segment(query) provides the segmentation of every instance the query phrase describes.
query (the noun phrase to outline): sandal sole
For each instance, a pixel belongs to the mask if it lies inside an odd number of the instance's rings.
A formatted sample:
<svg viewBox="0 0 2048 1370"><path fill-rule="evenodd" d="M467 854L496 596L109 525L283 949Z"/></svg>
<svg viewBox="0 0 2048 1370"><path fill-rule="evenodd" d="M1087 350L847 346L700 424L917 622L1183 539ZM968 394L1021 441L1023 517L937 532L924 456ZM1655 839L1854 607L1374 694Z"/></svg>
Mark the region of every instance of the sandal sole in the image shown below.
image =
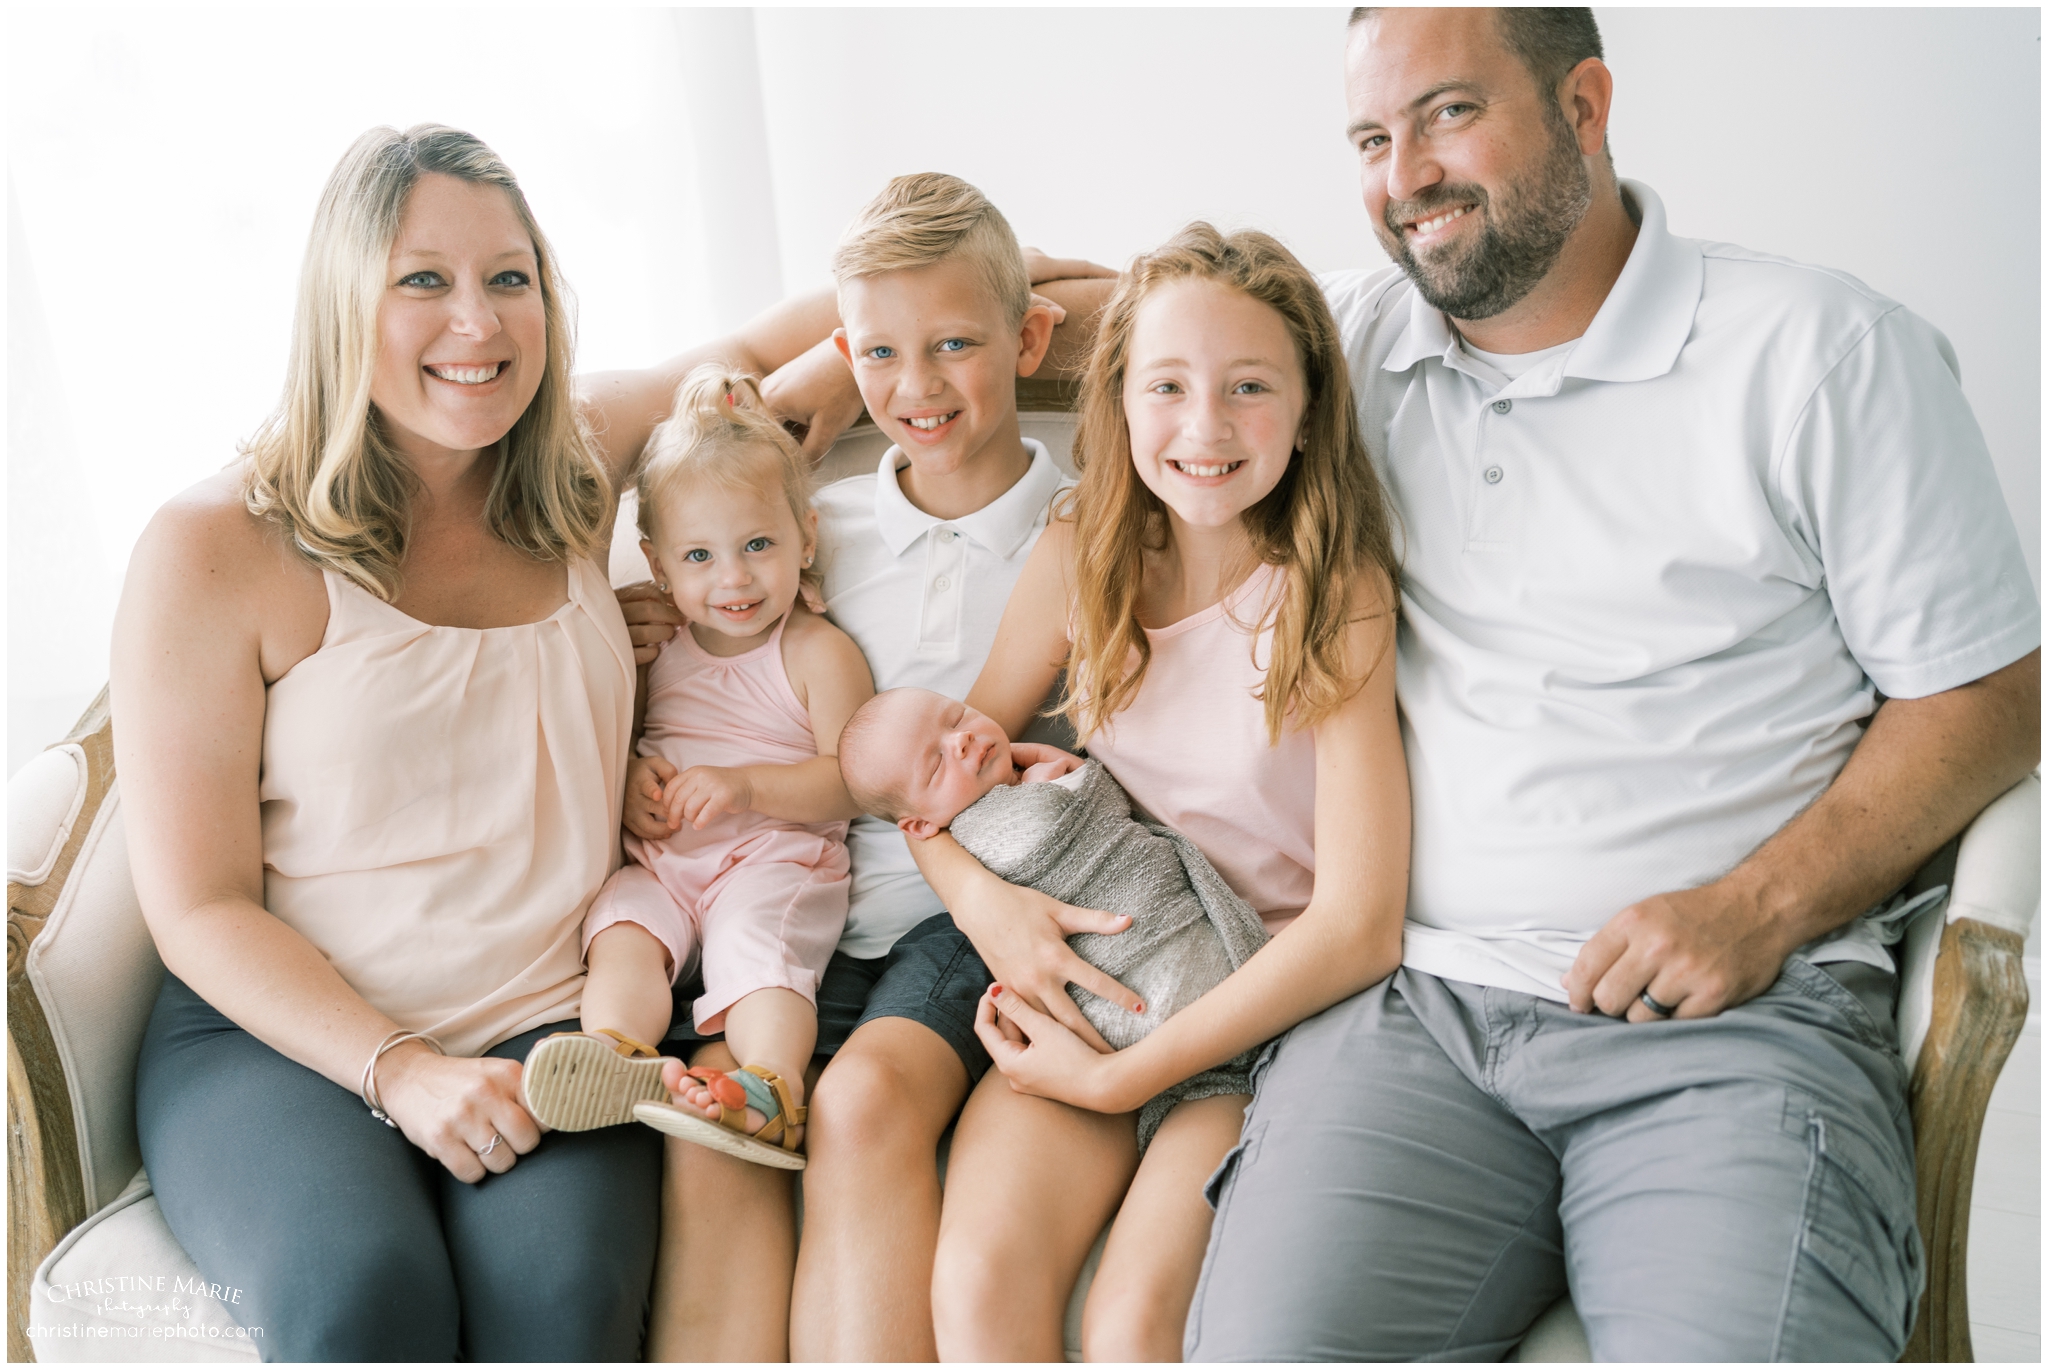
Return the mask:
<svg viewBox="0 0 2048 1370"><path fill-rule="evenodd" d="M667 1101L668 1093L661 1081L662 1059L628 1059L618 1054L610 1043L588 1037L565 1035L542 1040L528 1055L521 1084L529 1113L545 1126L555 1131L580 1132L634 1121L634 1107L645 1100Z"/></svg>
<svg viewBox="0 0 2048 1370"><path fill-rule="evenodd" d="M666 1134L710 1148L749 1162L783 1170L800 1171L808 1164L802 1152L793 1152L734 1131L701 1116L678 1108L666 1102L642 1102L632 1108L632 1117Z"/></svg>

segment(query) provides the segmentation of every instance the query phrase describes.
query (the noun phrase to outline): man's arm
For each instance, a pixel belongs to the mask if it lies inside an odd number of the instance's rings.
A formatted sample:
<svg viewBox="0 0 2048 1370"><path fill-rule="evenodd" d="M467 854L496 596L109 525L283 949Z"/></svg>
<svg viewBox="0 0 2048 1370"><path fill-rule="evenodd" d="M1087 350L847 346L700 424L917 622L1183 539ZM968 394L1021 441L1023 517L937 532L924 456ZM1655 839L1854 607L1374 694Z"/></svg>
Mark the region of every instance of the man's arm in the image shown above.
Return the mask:
<svg viewBox="0 0 2048 1370"><path fill-rule="evenodd" d="M1843 770L1820 797L1727 876L1697 889L1654 896L1620 912L1585 945L1564 981L1573 1008L1648 1022L1660 1018L1639 997L1646 991L1680 1018L1706 1017L1745 1001L1768 989L1792 950L1848 922L1893 891L1988 804L2038 765L2040 751L2040 655L2039 650L1970 684L1918 699L1889 699L1879 708Z"/></svg>

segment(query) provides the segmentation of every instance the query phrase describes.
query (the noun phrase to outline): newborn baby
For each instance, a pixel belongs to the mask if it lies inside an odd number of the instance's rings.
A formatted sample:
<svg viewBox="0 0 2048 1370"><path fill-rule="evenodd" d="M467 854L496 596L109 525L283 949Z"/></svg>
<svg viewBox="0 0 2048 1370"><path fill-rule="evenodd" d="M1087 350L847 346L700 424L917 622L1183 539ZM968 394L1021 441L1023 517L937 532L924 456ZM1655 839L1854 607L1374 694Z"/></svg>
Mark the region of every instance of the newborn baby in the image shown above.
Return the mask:
<svg viewBox="0 0 2048 1370"><path fill-rule="evenodd" d="M1134 817L1129 797L1101 765L1045 746L1013 746L1001 728L980 712L931 691L901 687L875 696L851 717L841 736L839 758L848 791L862 809L922 839L946 829L992 873L1067 903L1131 915L1132 925L1119 935L1077 934L1067 939L1076 953L1132 990L1148 1011L1141 1017L1074 985L1068 991L1109 1045L1120 1050L1218 983L1268 940L1259 916L1222 879L1192 842L1168 828ZM1137 1126L1141 1153L1175 1103L1216 1095L1251 1092L1248 1074L1255 1050L1170 1088L1142 1106Z"/></svg>

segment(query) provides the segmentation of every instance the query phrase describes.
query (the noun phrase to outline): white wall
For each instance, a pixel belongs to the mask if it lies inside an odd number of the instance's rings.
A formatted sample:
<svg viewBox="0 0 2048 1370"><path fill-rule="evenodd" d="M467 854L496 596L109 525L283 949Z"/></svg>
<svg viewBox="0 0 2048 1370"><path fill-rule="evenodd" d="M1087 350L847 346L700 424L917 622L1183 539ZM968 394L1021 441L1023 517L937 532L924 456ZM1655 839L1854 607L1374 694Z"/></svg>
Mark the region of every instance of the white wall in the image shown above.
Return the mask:
<svg viewBox="0 0 2048 1370"><path fill-rule="evenodd" d="M872 10L428 9L398 10L10 10L6 51L9 175L9 772L78 710L103 678L112 600L133 539L162 500L224 463L267 411L281 383L296 266L321 181L350 139L368 125L433 119L473 129L518 171L581 299L581 361L591 368L645 363L730 324L782 291L823 285L830 246L853 211L891 174L945 168L977 182L1005 207L1026 242L1117 263L1197 216L1276 231L1315 268L1378 264L1342 132L1341 9ZM1677 231L1842 267L1920 312L1950 335L2039 580L2040 156L2039 10L1600 10L1619 90L1613 128L1620 169L1658 188Z"/></svg>

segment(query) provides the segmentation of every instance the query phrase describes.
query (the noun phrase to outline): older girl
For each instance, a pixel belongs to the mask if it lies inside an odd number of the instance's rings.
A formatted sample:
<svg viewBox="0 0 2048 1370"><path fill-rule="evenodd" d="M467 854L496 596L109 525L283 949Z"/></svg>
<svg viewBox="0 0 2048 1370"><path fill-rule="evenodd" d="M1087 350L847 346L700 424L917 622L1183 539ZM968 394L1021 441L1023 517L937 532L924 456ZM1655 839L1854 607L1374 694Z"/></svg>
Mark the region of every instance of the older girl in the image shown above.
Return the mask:
<svg viewBox="0 0 2048 1370"><path fill-rule="evenodd" d="M585 910L614 864L634 688L633 646L600 564L613 522L613 491L695 357L597 380L598 403L580 409L571 391L569 318L552 254L508 168L471 135L426 125L364 134L329 178L306 252L285 399L239 463L167 504L134 549L115 629L112 690L117 756L136 890L168 972L138 1063L137 1118L143 1155L166 1221L209 1282L235 1286L267 1358L291 1360L636 1359L654 1252L661 1147L646 1128L542 1136L520 1098L520 1060L541 1034L576 1026L583 975L578 934ZM754 370L782 364L831 317L792 310L725 355Z"/></svg>
<svg viewBox="0 0 2048 1370"><path fill-rule="evenodd" d="M1100 1056L1034 1003L1051 901L995 880L943 834L921 845L920 863L996 974L978 1028L1003 1074L986 1076L962 1115L951 1155L933 1297L938 1345L946 1359L1059 1359L1062 1309L1086 1253L1105 1222L1116 1219L1083 1324L1090 1359L1175 1360L1210 1223L1200 1186L1237 1139L1247 1096L1217 1096L1176 1107L1138 1165L1131 1110L1162 1089L1263 1041L1391 972L1399 962L1409 818L1391 669L1396 570L1383 499L1356 432L1339 337L1313 277L1272 238L1196 225L1134 264L1107 310L1088 374L1076 452L1084 473L1068 516L1050 527L1019 582L971 702L1008 730L1021 728L1064 664L1069 681L1065 705L1090 751L1152 816L1185 832L1277 935L1240 970L1129 1050Z"/></svg>

